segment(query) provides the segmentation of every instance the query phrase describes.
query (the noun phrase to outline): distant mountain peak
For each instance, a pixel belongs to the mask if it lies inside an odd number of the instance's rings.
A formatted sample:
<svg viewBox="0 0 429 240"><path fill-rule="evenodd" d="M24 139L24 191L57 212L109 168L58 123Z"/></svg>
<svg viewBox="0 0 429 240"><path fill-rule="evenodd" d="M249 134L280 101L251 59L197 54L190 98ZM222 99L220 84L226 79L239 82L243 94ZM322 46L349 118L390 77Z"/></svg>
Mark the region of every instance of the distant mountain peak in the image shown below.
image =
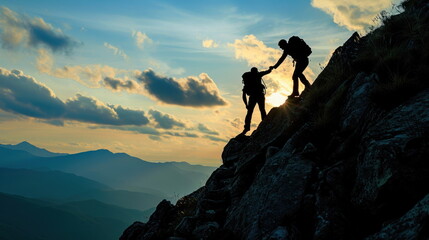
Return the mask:
<svg viewBox="0 0 429 240"><path fill-rule="evenodd" d="M95 150L92 152L105 153L113 154L110 150L106 149L96 149L98 150Z"/></svg>
<svg viewBox="0 0 429 240"><path fill-rule="evenodd" d="M40 148L34 145L27 141L23 141L19 143L14 146L21 147L30 148L42 150L49 151L43 148Z"/></svg>
<svg viewBox="0 0 429 240"><path fill-rule="evenodd" d="M47 150L36 146L27 141L23 141L15 145L0 145L2 147L3 147L14 150L19 150L24 151L36 156L41 157L50 157L63 156L68 154L62 153L57 153L51 152Z"/></svg>
<svg viewBox="0 0 429 240"><path fill-rule="evenodd" d="M27 146L31 146L36 147L27 141L22 141L22 142L16 145L17 146L21 146L22 145Z"/></svg>

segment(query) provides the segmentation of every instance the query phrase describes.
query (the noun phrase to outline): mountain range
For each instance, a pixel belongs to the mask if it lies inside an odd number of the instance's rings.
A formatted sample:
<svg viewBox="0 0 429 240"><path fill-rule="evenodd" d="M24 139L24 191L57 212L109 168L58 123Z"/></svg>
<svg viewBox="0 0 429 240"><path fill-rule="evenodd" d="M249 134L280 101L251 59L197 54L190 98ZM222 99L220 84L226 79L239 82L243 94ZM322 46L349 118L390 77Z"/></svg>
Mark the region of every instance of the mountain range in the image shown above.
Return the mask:
<svg viewBox="0 0 429 240"><path fill-rule="evenodd" d="M33 145L26 141L24 141L20 143L15 145L6 145L0 144L0 148L1 147L14 150L20 150L25 151L35 156L44 157L48 157L63 156L68 154L62 153L54 153L42 148L39 148Z"/></svg>
<svg viewBox="0 0 429 240"><path fill-rule="evenodd" d="M157 203L165 197L173 200L196 186L202 186L214 168L182 162L152 163L130 156L124 153L114 153L102 149L74 154L54 153L45 149L39 148L27 142L23 142L15 145L0 145L0 233L1 239L117 239L124 227L137 220L147 221Z"/></svg>
<svg viewBox="0 0 429 240"><path fill-rule="evenodd" d="M52 153L42 149L35 151L36 147L28 143L24 142L13 146L9 145L0 145L0 167L9 168L20 168L38 170L56 170L77 175L83 177L100 182L116 189L154 193L160 193L168 196L179 195L183 195L204 184L210 174L215 168L203 166L196 166L185 163L168 162L164 163L156 163L148 162L124 153L113 153L104 149L73 154L60 154ZM49 154L49 157L40 157L41 151L45 156ZM34 155L33 152L37 152L39 155Z"/></svg>
<svg viewBox="0 0 429 240"><path fill-rule="evenodd" d="M45 170L41 171L37 170L0 168L0 192L22 196L30 198L42 199L48 201L60 202L61 203L65 202L86 200L91 199L125 208L136 209L143 211L152 208L161 200L166 197L163 195L141 192L137 192L124 190L117 190L95 181L82 177L77 176L73 174L56 171Z"/></svg>

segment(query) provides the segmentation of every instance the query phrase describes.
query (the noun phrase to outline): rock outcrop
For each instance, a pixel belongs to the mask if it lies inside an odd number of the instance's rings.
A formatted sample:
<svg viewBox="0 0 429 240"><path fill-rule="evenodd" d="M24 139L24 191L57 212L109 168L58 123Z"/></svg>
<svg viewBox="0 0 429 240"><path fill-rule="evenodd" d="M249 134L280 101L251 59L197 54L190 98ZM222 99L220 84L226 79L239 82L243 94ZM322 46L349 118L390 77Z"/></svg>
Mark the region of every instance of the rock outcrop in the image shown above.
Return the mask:
<svg viewBox="0 0 429 240"><path fill-rule="evenodd" d="M367 50L371 36L361 37L354 33L345 44L336 50L327 66L315 81L310 92L304 92L300 101L288 100L282 106L272 109L266 118L250 136L239 135L228 142L222 154L223 165L213 172L204 187L178 201L175 206L166 201L161 202L147 223L136 222L125 231L120 240L161 239L254 239L275 240L314 239L321 240L344 239L429 239L429 89L425 83L402 101L387 107L374 101L374 90L380 84L386 84L378 71L361 70L358 65L361 52ZM412 14L416 10L427 24L428 1L410 1L406 2L406 11L402 14ZM429 69L427 58L417 68ZM414 42L413 48L423 47Z"/></svg>

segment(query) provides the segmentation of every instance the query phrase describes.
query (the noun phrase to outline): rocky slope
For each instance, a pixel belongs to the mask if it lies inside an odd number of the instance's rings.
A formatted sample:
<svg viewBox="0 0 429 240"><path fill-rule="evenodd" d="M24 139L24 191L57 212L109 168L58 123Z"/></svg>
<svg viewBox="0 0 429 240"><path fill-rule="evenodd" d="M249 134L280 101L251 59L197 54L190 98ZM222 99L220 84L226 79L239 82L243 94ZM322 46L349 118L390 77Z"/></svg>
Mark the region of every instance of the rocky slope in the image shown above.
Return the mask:
<svg viewBox="0 0 429 240"><path fill-rule="evenodd" d="M174 205L165 200L159 204L155 212L147 223L136 222L123 232L120 240L161 239L366 239L429 239L429 90L426 76L421 75L429 70L428 45L429 1L409 1L405 2L405 13L385 19L384 26L362 38L356 33L341 47L336 50L327 66L315 81L310 92L304 92L301 100L289 100L280 107L272 109L266 118L250 136L238 136L230 140L224 149L222 156L223 164L211 176L204 187L181 199ZM410 62L406 74L400 69L392 67L395 57L383 59L375 55L382 47L398 53L399 62ZM419 32L415 35L397 29L393 34L389 28L401 21L411 21L410 26L419 25ZM405 89L395 81L405 74L411 87ZM413 59L405 59L400 50L405 54L413 52ZM376 46L381 36L387 44ZM388 97L396 91L403 93L399 96Z"/></svg>

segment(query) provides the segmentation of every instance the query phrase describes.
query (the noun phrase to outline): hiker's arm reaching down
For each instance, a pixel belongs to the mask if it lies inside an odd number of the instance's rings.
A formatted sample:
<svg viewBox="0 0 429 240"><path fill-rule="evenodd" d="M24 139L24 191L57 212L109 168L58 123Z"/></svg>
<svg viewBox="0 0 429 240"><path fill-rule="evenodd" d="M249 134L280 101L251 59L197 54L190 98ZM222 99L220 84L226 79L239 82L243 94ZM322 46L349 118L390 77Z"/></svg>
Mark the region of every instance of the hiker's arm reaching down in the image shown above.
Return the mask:
<svg viewBox="0 0 429 240"><path fill-rule="evenodd" d="M247 110L247 104L248 106L247 101L246 94L243 90L242 97L243 101L246 107Z"/></svg>
<svg viewBox="0 0 429 240"><path fill-rule="evenodd" d="M286 59L287 55L288 55L286 51L283 51L283 53L281 57L279 59L277 63L273 66L272 67L273 68L275 69L279 67L278 66L282 64L282 62ZM271 66L270 68L271 69Z"/></svg>

